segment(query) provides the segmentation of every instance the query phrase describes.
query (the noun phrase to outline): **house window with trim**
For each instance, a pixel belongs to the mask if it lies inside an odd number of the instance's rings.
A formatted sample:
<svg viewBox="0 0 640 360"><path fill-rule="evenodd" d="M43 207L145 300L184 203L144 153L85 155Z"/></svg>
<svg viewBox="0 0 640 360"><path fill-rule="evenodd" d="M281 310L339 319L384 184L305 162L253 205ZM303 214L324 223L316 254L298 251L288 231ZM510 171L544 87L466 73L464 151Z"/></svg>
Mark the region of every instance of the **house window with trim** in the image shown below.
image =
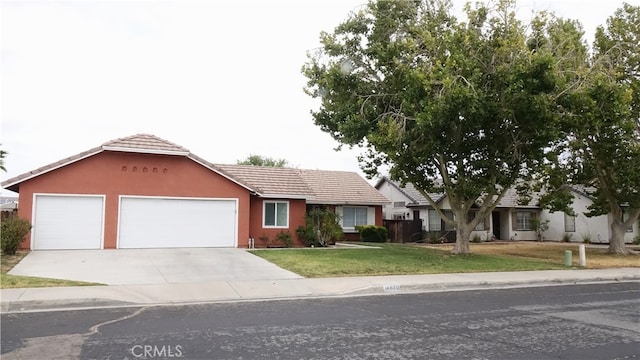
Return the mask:
<svg viewBox="0 0 640 360"><path fill-rule="evenodd" d="M440 216L435 209L428 209L429 225L429 231L441 231L443 228L443 222L444 224L444 231L450 231L455 229L455 225L444 221ZM453 210L441 210L443 215L451 219L454 219Z"/></svg>
<svg viewBox="0 0 640 360"><path fill-rule="evenodd" d="M401 208L405 207L405 203L404 201L400 201L398 202L394 202L393 205L394 208Z"/></svg>
<svg viewBox="0 0 640 360"><path fill-rule="evenodd" d="M288 228L289 212L289 203L285 201L265 201L263 204L263 227L268 228Z"/></svg>
<svg viewBox="0 0 640 360"><path fill-rule="evenodd" d="M523 231L533 231L532 220L534 213L530 211L516 211L515 214L515 225L516 225L514 230Z"/></svg>
<svg viewBox="0 0 640 360"><path fill-rule="evenodd" d="M359 225L367 225L367 211L368 211L367 207L343 207L343 212L342 216L343 220L343 228L354 228Z"/></svg>
<svg viewBox="0 0 640 360"><path fill-rule="evenodd" d="M575 232L576 230L576 225L575 220L576 220L575 216L567 215L569 214L564 213L564 222L565 232Z"/></svg>
<svg viewBox="0 0 640 360"><path fill-rule="evenodd" d="M436 210L432 209L429 209L428 212L429 231L441 231L441 219Z"/></svg>
<svg viewBox="0 0 640 360"><path fill-rule="evenodd" d="M627 212L623 211L622 216L622 221L623 223L627 221L629 217L629 214ZM632 233L633 231L633 222L632 225L626 229L627 234L628 233Z"/></svg>

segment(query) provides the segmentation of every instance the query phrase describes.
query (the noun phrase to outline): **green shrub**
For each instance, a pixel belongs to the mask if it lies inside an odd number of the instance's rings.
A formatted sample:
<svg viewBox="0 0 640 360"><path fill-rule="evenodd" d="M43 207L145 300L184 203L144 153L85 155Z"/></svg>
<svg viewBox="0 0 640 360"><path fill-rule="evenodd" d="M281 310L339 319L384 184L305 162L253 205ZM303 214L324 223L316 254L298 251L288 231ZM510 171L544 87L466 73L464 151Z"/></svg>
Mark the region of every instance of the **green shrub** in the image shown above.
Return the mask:
<svg viewBox="0 0 640 360"><path fill-rule="evenodd" d="M344 236L342 228L340 224L340 216L330 209L326 208L316 207L307 212L306 219L306 226L304 230L299 227L296 232L301 240L308 246L325 246L334 245L339 240L343 239Z"/></svg>
<svg viewBox="0 0 640 360"><path fill-rule="evenodd" d="M588 244L590 244L592 241L592 235L589 233L584 233L582 236L583 243Z"/></svg>
<svg viewBox="0 0 640 360"><path fill-rule="evenodd" d="M561 241L564 242L570 242L573 235L574 234L568 233L564 233L562 238Z"/></svg>
<svg viewBox="0 0 640 360"><path fill-rule="evenodd" d="M296 230L296 234L298 238L304 245L308 247L315 246L319 245L316 234L315 233L312 228L303 226L299 226Z"/></svg>
<svg viewBox="0 0 640 360"><path fill-rule="evenodd" d="M28 220L16 217L15 217L2 221L0 232L0 246L3 254L8 255L15 255L19 245L24 239L29 232L32 226Z"/></svg>
<svg viewBox="0 0 640 360"><path fill-rule="evenodd" d="M277 234L276 234L275 238L277 242L281 242L284 246L288 248L292 246L293 240L291 234L288 232L282 231Z"/></svg>
<svg viewBox="0 0 640 360"><path fill-rule="evenodd" d="M636 245L640 245L640 235L636 236L633 240L633 244Z"/></svg>
<svg viewBox="0 0 640 360"><path fill-rule="evenodd" d="M360 239L365 242L378 242L382 243L387 241L388 232L386 228L382 226L368 225L363 225L359 226L355 226L360 235Z"/></svg>
<svg viewBox="0 0 640 360"><path fill-rule="evenodd" d="M474 234L471 240L471 242L476 243L480 243L482 239L481 240L481 236L477 234Z"/></svg>

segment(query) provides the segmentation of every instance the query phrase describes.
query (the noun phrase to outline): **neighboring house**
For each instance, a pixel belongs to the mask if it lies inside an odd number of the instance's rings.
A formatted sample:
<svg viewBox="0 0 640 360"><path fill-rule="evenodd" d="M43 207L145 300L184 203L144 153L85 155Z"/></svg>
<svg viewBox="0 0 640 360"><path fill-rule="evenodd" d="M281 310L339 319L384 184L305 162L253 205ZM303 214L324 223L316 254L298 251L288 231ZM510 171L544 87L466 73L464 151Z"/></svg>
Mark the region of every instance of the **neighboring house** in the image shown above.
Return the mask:
<svg viewBox="0 0 640 360"><path fill-rule="evenodd" d="M304 226L307 206L328 205L341 215L345 234L355 234L355 225L366 224L382 225L382 206L389 201L356 173L348 172L213 164L193 154L185 148L152 135L140 134L107 142L100 146L2 182L2 187L19 193L19 216L32 222L33 227L29 237L20 245L23 249L100 249L198 247L248 247L250 238L255 239L255 246L269 246L278 232L289 232L297 245L296 228Z"/></svg>
<svg viewBox="0 0 640 360"><path fill-rule="evenodd" d="M587 217L583 214L589 211L588 207L592 204L593 199L585 190L578 188L572 189L574 197L572 207L575 216L571 216L563 212L556 212L552 213L547 210L542 210L542 218L549 220L549 227L544 236L549 239L558 240L563 239L566 235L572 242L584 242L586 238L593 243L609 243L611 229L610 225L613 219L611 214L592 217ZM634 222L625 234L625 243L631 243L635 237L640 235L640 230L638 222Z"/></svg>
<svg viewBox="0 0 640 360"><path fill-rule="evenodd" d="M581 242L588 237L592 243L608 243L610 235L611 214L588 218L584 214L592 200L586 192L574 188L574 198L573 209L577 216L571 217L562 212L556 212L552 213L539 207L535 195L529 205L522 205L518 203L518 196L515 190L510 189L498 205L487 218L480 222L471 236L479 235L482 239L486 239L493 235L496 239L509 240L538 240L537 234L534 230L534 219L539 218L542 223L546 223L549 228L542 233L544 239L557 241L562 240L565 234L572 234L571 241L577 241ZM422 194L411 184L402 185L383 176L374 186L391 201L383 207L383 219L421 219L424 231L442 233L450 240L455 239L455 227L444 222ZM443 194L429 194L443 212L452 218L451 208L447 197ZM630 243L640 232L637 221L625 234L625 242ZM469 217L474 216L472 207Z"/></svg>

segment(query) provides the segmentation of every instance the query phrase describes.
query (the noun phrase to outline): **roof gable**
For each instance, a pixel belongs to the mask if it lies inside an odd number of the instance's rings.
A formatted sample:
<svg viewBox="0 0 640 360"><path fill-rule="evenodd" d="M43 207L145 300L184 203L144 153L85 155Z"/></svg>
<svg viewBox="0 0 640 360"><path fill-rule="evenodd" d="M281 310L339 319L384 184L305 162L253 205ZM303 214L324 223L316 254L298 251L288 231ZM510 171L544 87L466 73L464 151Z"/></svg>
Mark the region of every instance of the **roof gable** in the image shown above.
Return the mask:
<svg viewBox="0 0 640 360"><path fill-rule="evenodd" d="M102 145L102 150L116 151L135 152L172 155L185 155L189 154L189 150L183 147L153 135L147 134L138 134L131 136L112 140Z"/></svg>
<svg viewBox="0 0 640 360"><path fill-rule="evenodd" d="M4 181L1 185L6 188L13 191L19 191L20 183L105 151L124 152L134 152L146 154L159 154L177 156L183 156L213 171L257 195L264 197L277 198L306 199L308 203L317 204L337 204L380 205L390 203L387 199L356 172L313 170L304 170L291 168L268 167L245 165L231 165L213 164L191 153L188 149L153 135L147 134L137 134L131 136L108 141L100 146L44 166L40 168Z"/></svg>

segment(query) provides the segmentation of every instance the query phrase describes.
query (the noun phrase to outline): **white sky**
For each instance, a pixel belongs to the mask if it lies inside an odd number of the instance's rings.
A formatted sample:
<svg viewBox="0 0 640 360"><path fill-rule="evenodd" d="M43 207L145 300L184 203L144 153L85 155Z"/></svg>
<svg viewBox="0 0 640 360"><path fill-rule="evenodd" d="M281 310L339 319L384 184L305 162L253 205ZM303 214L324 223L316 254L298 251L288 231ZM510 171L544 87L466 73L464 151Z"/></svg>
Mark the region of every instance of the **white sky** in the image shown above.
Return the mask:
<svg viewBox="0 0 640 360"><path fill-rule="evenodd" d="M309 111L319 105L302 91L306 80L299 70L306 61L306 51L319 47L319 35L322 30L331 31L365 0L215 1L34 1L2 0L0 4L1 58L0 89L1 123L0 142L9 155L5 159L6 173L0 173L0 179L4 180L97 146L110 140L140 133L150 133L188 148L194 153L214 163L234 163L252 154L287 159L292 166L313 169L360 171L356 157L361 151L344 148L340 153L333 150L338 144L314 125ZM623 2L618 0L518 0L519 11L526 15L532 7L555 11L559 16L579 19L585 27L587 37L591 39L596 26L604 23ZM1 190L1 194L11 196L12 192ZM640 0L629 0L635 6Z"/></svg>

